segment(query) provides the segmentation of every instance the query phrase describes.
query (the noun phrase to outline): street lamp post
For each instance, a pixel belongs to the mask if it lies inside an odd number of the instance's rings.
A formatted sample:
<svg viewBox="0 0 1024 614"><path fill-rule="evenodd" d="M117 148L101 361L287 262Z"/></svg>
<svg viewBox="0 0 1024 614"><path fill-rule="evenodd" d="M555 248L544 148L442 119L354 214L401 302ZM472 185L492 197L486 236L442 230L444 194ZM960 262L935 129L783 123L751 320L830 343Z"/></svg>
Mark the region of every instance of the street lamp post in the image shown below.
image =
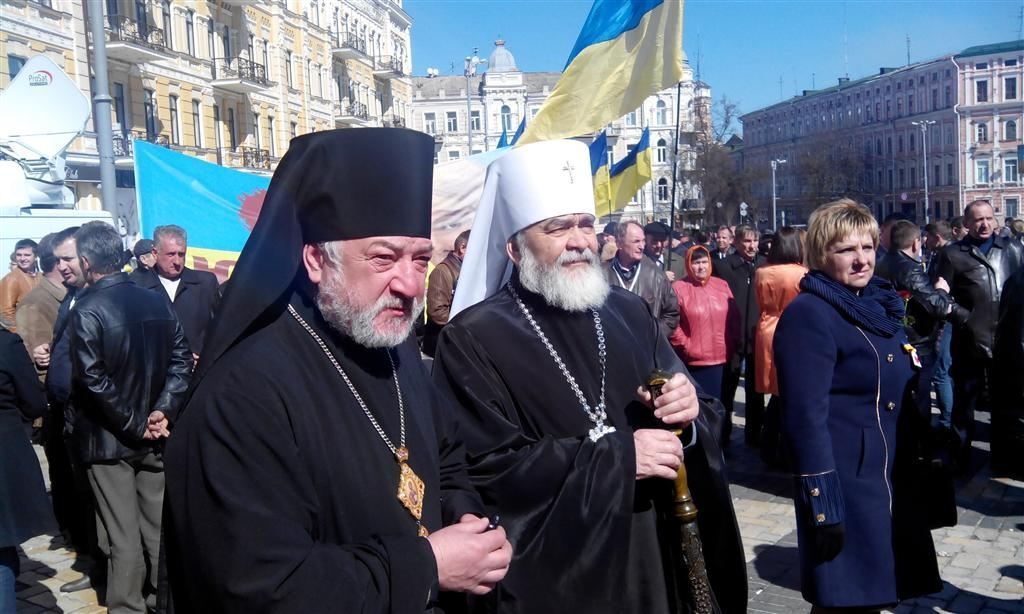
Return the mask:
<svg viewBox="0 0 1024 614"><path fill-rule="evenodd" d="M772 230L775 231L778 229L776 184L776 171L778 166L787 162L787 160L776 158L771 161L772 179Z"/></svg>
<svg viewBox="0 0 1024 614"><path fill-rule="evenodd" d="M472 56L466 56L464 66L464 74L466 79L467 125L467 156L472 155L472 120L471 101L470 78L476 75L476 66L487 63L486 60L482 60L477 56L478 48L474 47Z"/></svg>
<svg viewBox="0 0 1024 614"><path fill-rule="evenodd" d="M928 126L937 123L933 120L923 120L921 121L914 121L910 124L920 127L922 135L922 144L921 146L923 157L924 201L924 219L926 226L930 221L929 208L930 204L929 197L928 170L928 163L927 154L928 142L927 140Z"/></svg>

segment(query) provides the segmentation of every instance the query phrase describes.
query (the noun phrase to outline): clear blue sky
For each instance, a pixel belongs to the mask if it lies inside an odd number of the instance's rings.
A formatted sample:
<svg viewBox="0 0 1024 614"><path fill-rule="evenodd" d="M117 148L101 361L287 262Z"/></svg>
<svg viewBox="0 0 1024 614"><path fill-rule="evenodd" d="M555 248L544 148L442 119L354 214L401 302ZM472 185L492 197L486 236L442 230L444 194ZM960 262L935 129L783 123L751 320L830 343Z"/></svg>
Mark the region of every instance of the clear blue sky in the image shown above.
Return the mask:
<svg viewBox="0 0 1024 614"><path fill-rule="evenodd" d="M710 84L716 101L724 94L747 112L780 100L779 77L786 98L798 90L831 85L844 73L844 12L846 27L846 69L852 79L875 73L881 66L900 66L906 63L908 33L912 63L975 45L1018 39L1023 0L869 1L840 0L766 1L686 0L684 47L695 70L699 55L701 78ZM592 3L588 0L406 0L405 8L413 18L412 48L415 75L424 75L427 67L437 67L442 75L462 73L463 58L477 46L481 57L486 59L499 35L504 39L522 71L561 71Z"/></svg>

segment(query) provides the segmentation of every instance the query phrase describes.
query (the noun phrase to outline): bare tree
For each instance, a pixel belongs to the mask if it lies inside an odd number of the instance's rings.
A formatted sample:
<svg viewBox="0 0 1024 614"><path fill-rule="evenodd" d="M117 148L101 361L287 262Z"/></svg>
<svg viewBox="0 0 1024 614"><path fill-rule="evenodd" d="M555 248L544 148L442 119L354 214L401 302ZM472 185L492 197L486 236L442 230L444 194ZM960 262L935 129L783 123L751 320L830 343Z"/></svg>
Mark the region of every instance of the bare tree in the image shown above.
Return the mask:
<svg viewBox="0 0 1024 614"><path fill-rule="evenodd" d="M720 99L712 105L712 118L711 127L713 140L720 143L728 139L728 137L735 133L734 126L740 114L740 111L737 103L729 99L723 94Z"/></svg>

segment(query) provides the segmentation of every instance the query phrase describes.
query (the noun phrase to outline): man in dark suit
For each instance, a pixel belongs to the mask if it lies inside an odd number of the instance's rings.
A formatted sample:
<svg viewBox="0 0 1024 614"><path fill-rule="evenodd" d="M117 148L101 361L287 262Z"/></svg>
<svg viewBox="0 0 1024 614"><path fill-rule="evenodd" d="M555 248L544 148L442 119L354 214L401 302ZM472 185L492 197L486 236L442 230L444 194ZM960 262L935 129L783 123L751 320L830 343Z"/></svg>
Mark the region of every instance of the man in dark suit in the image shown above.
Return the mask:
<svg viewBox="0 0 1024 614"><path fill-rule="evenodd" d="M739 382L741 366L744 372L746 399L746 413L745 440L748 445L758 445L764 410L764 395L756 391L755 385L754 350L755 328L759 320L760 312L753 286L754 269L764 263L765 258L758 252L759 234L752 226L742 225L736 228L733 252L722 259L713 258L713 275L725 280L729 285L740 311L741 329L736 353L731 359L724 374L722 400L727 412L722 442L727 445L730 431L735 392Z"/></svg>
<svg viewBox="0 0 1024 614"><path fill-rule="evenodd" d="M131 280L141 287L153 290L168 297L176 314L184 329L188 344L195 360L201 354L206 330L217 300L218 284L216 276L209 272L192 270L184 265L187 246L187 235L184 229L175 225L158 226L154 231L153 252L156 259L151 270L139 270L131 274Z"/></svg>
<svg viewBox="0 0 1024 614"><path fill-rule="evenodd" d="M667 262L669 258L670 230L668 226L660 222L651 222L644 227L645 243L644 254L665 271L670 281L676 281L685 276L685 259L676 254L672 254L671 263Z"/></svg>

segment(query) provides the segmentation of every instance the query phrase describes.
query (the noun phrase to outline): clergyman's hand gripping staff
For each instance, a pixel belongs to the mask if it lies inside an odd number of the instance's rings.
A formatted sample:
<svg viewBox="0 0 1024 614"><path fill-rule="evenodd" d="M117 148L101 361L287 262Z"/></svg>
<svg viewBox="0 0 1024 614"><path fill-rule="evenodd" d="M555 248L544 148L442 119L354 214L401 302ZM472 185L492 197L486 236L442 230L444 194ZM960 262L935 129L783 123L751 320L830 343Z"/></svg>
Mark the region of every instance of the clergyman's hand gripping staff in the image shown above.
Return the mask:
<svg viewBox="0 0 1024 614"><path fill-rule="evenodd" d="M685 580L693 600L693 611L697 614L719 614L720 610L710 585L705 565L697 521L698 510L694 503L688 486L686 468L684 463L679 469L675 483L674 514L679 524L681 540L682 560L686 575ZM670 379L671 375L663 371L655 369L649 376L646 385L651 395L651 404L660 395L662 386ZM678 436L683 434L684 429L676 429L672 431ZM692 424L685 429L695 428Z"/></svg>

